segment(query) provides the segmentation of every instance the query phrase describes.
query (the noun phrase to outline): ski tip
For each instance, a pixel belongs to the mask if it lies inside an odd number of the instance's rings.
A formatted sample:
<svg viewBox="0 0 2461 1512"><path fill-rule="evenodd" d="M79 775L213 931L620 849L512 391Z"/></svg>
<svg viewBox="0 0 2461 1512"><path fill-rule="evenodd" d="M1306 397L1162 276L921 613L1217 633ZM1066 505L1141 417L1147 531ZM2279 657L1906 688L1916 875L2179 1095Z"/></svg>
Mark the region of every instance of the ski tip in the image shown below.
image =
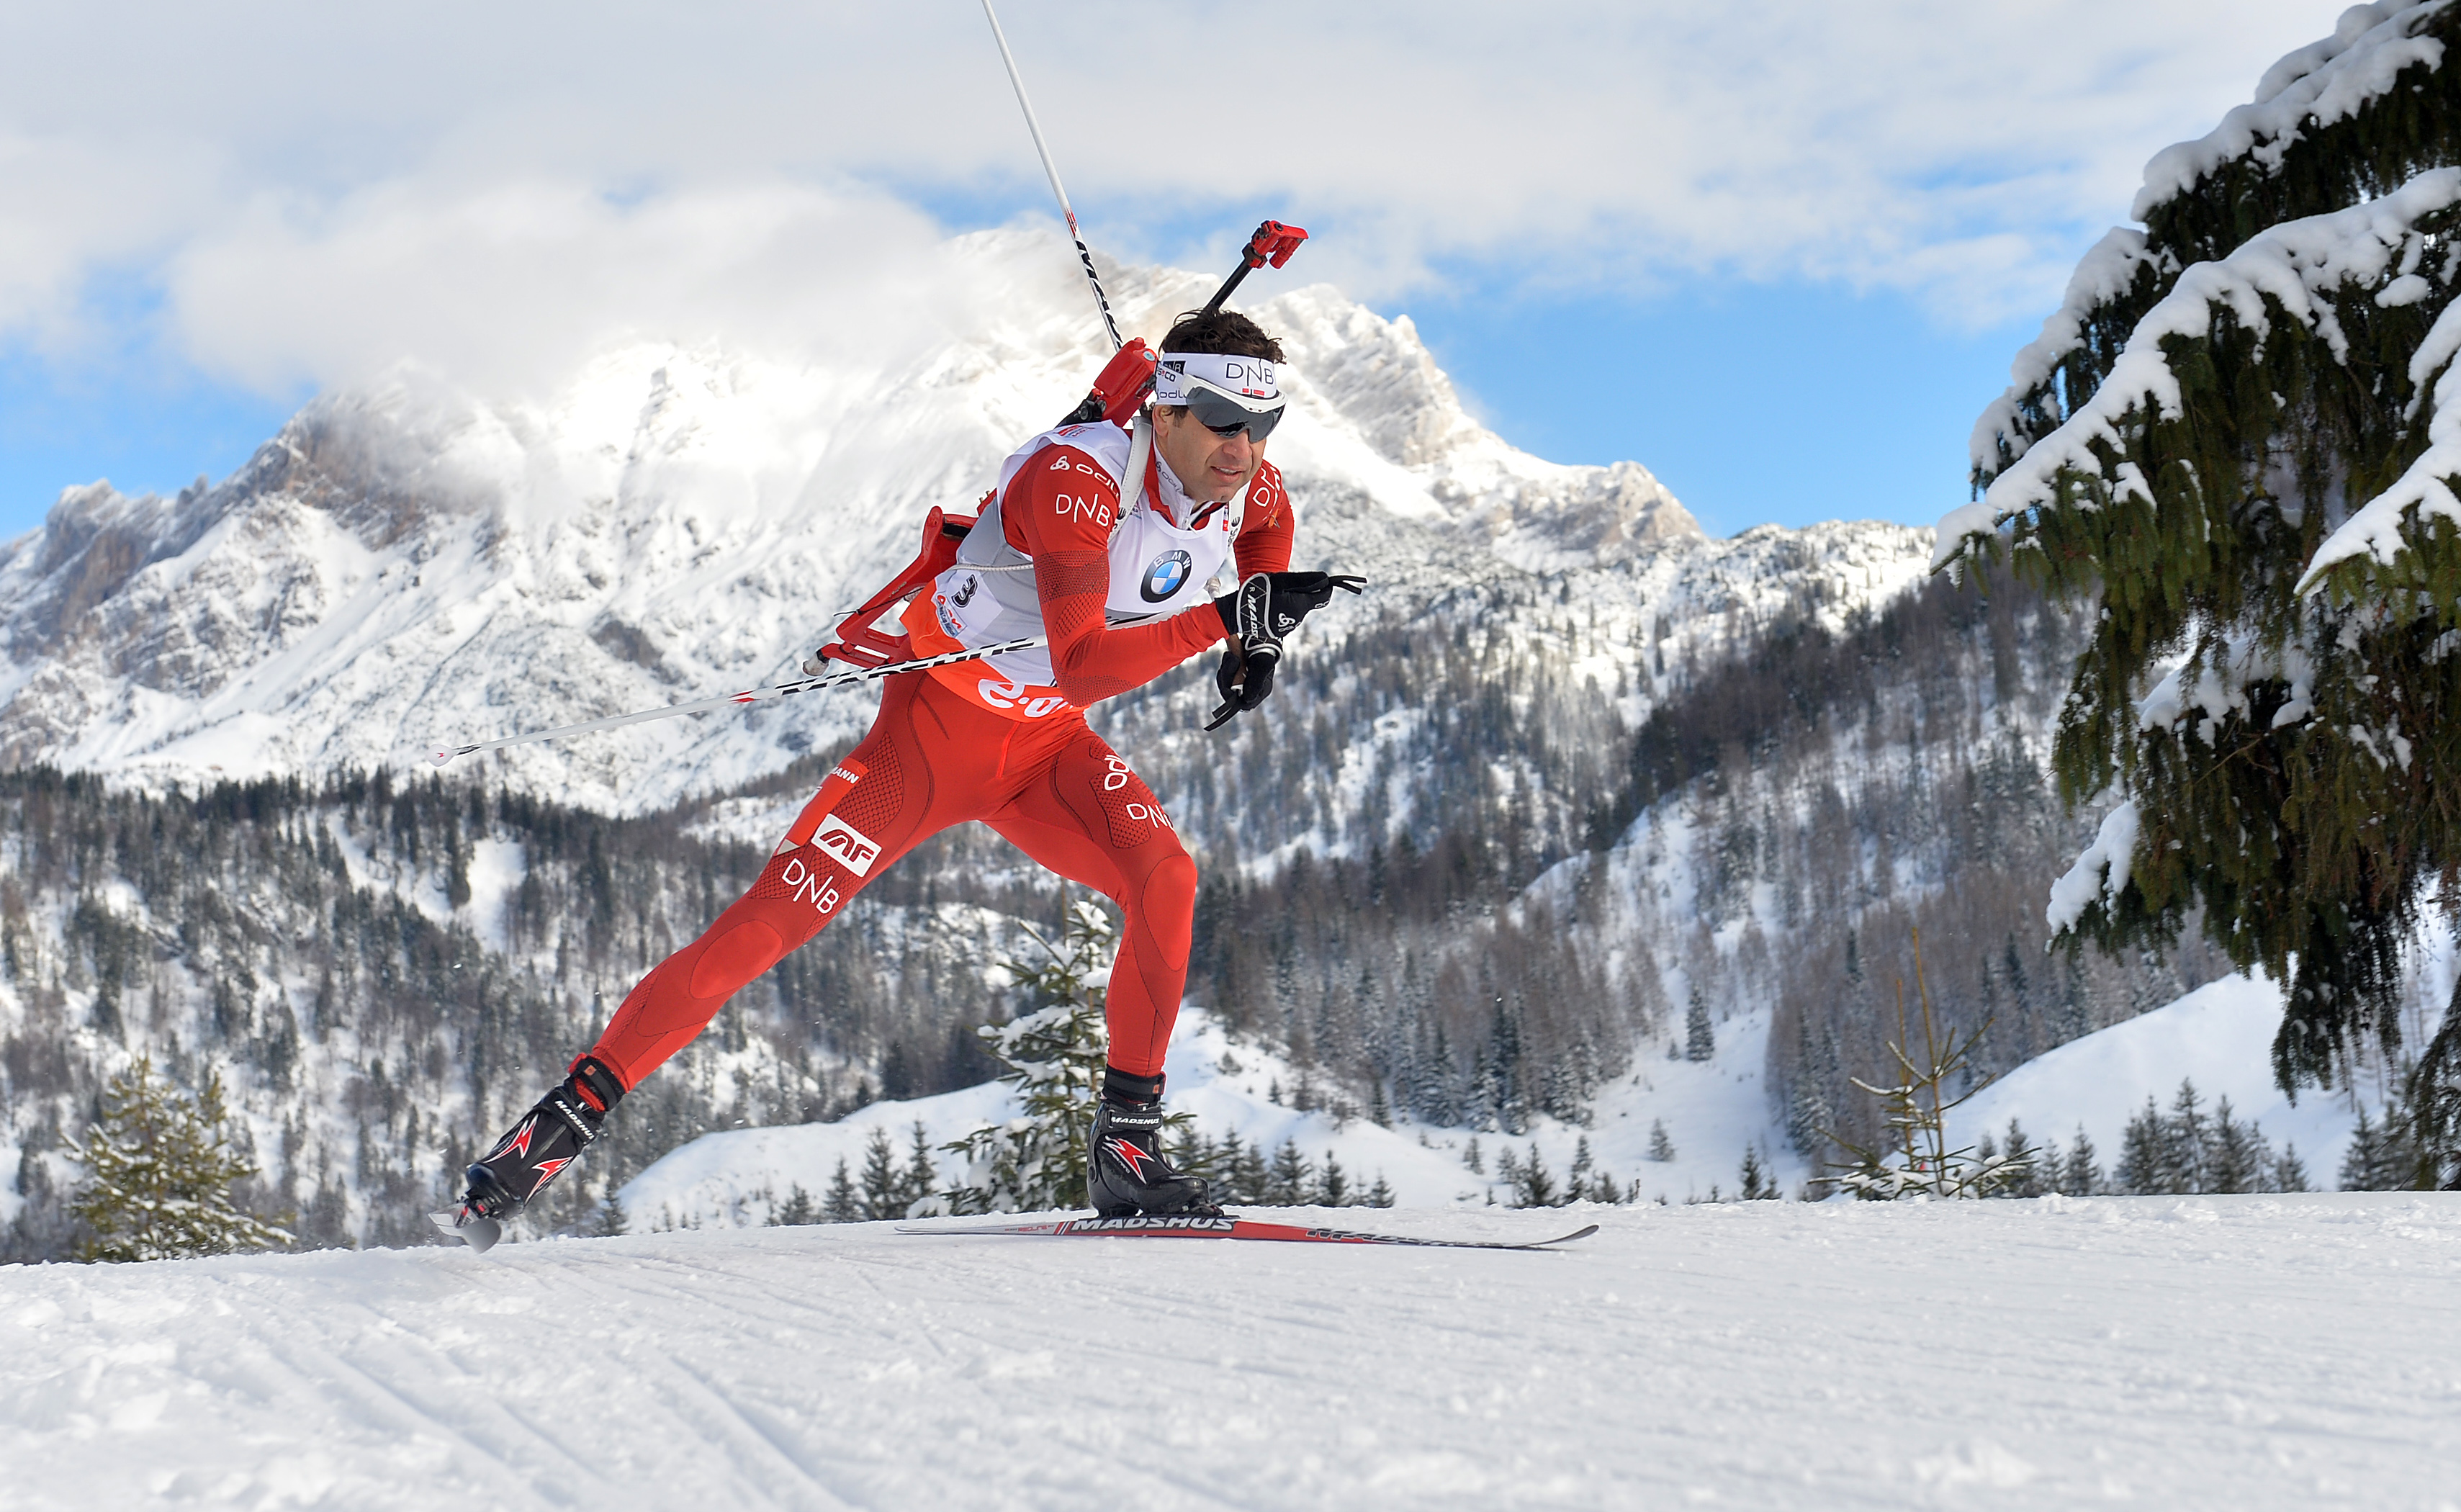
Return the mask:
<svg viewBox="0 0 2461 1512"><path fill-rule="evenodd" d="M1559 1245L1573 1242L1587 1238L1599 1232L1599 1225L1593 1224L1568 1234L1550 1240L1537 1242L1535 1246Z"/></svg>
<svg viewBox="0 0 2461 1512"><path fill-rule="evenodd" d="M454 752L440 750L432 753L429 757L433 765L439 767L447 765L453 758Z"/></svg>
<svg viewBox="0 0 2461 1512"><path fill-rule="evenodd" d="M442 1235L464 1244L474 1251L482 1253L493 1246L502 1237L502 1225L498 1221L482 1216L471 1216L465 1219L453 1212L432 1212L428 1216L431 1223Z"/></svg>

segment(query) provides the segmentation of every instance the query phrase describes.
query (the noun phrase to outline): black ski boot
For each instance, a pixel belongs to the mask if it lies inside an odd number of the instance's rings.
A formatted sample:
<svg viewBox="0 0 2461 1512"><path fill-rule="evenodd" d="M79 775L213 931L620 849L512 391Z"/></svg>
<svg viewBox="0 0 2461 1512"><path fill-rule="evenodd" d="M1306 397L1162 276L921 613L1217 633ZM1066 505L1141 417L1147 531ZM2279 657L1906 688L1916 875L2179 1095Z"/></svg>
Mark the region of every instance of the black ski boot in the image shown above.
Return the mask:
<svg viewBox="0 0 2461 1512"><path fill-rule="evenodd" d="M531 1201L599 1135L608 1112L625 1092L619 1077L594 1056L584 1055L575 1061L569 1075L523 1116L483 1159L466 1168L467 1188L451 1229L474 1248L484 1251L501 1237L503 1224Z"/></svg>
<svg viewBox="0 0 2461 1512"><path fill-rule="evenodd" d="M1141 1077L1106 1066L1105 1083L1092 1128L1087 1186L1092 1204L1101 1217L1170 1216L1221 1217L1222 1209L1210 1200L1205 1181L1174 1171L1160 1149L1162 1076Z"/></svg>

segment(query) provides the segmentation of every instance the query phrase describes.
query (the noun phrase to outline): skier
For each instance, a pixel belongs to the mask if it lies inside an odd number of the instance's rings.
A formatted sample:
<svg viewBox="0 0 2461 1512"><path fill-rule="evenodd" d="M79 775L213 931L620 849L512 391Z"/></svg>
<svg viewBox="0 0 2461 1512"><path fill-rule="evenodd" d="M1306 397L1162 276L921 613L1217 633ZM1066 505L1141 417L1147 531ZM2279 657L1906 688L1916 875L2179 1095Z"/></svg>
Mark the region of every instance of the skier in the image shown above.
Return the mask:
<svg viewBox="0 0 2461 1512"><path fill-rule="evenodd" d="M1245 315L1210 309L1180 317L1162 344L1149 422L1064 424L1016 450L951 566L910 602L902 617L919 655L1045 634L1048 647L889 676L872 729L819 787L751 887L695 941L655 967L630 991L594 1044L469 1172L460 1219L500 1221L533 1198L597 1136L617 1100L702 1031L734 993L827 924L867 882L931 835L968 820L984 821L1051 871L1108 895L1124 912L1124 931L1107 992L1108 1065L1092 1134L1088 1191L1101 1215L1219 1215L1201 1180L1175 1171L1160 1149L1165 1053L1180 1001L1190 946L1196 869L1155 794L1084 721L1085 706L1143 685L1225 639L1216 723L1267 698L1285 636L1340 587L1356 593L1362 580L1287 570L1295 533L1291 504L1264 446L1284 412L1280 346ZM1214 598L1208 583L1235 564L1237 591Z"/></svg>

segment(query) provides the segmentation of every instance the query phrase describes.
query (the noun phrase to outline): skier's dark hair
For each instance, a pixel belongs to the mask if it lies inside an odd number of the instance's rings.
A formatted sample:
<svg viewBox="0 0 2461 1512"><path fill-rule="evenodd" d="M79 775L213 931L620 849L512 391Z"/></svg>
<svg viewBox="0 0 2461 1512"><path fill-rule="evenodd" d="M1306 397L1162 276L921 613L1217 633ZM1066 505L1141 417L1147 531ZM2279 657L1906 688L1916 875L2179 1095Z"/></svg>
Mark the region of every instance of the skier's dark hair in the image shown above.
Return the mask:
<svg viewBox="0 0 2461 1512"><path fill-rule="evenodd" d="M1255 357L1277 363L1286 361L1281 345L1248 316L1234 311L1219 310L1209 313L1201 311L1182 312L1161 343L1161 351L1199 352Z"/></svg>

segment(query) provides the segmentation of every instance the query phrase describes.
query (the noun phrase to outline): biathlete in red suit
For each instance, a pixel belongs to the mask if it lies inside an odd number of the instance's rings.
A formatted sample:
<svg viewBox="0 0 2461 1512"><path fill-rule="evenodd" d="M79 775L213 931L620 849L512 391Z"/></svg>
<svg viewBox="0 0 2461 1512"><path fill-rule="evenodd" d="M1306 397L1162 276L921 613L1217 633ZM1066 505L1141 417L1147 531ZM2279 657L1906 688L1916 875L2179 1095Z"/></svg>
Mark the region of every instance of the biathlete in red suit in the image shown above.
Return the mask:
<svg viewBox="0 0 2461 1512"><path fill-rule="evenodd" d="M529 1201L592 1139L615 1101L701 1032L734 993L823 928L872 879L930 836L966 820L984 821L1051 871L1107 895L1124 913L1124 931L1106 994L1110 1065L1094 1132L1089 1188L1103 1214L1215 1212L1200 1181L1173 1172L1158 1147L1164 1059L1185 985L1197 871L1158 798L1083 718L1087 705L1149 682L1193 655L1229 642L1218 677L1226 717L1268 696L1283 636L1351 580L1287 571L1294 539L1293 509L1264 445L1282 412L1279 346L1243 314L1184 316L1163 344L1148 436L1102 421L1048 431L1016 451L955 560L903 613L917 653L926 655L1045 634L1047 647L889 676L872 729L819 787L751 887L697 938L642 977L571 1072L470 1171L462 1215L499 1219ZM1239 589L1216 599L1208 584L1228 577Z"/></svg>

